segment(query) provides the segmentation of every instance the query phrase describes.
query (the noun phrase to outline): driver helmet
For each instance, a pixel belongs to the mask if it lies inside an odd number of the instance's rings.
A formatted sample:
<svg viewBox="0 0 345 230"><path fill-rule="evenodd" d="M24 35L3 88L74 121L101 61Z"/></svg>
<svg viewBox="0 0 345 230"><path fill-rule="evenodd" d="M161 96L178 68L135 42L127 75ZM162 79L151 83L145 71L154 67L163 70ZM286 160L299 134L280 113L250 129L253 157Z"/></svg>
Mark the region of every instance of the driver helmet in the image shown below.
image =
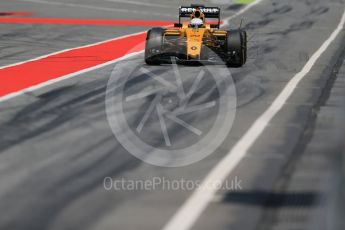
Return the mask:
<svg viewBox="0 0 345 230"><path fill-rule="evenodd" d="M191 19L191 23L190 21L191 26L195 27L199 27L203 25L204 23L202 19L198 18L195 18Z"/></svg>

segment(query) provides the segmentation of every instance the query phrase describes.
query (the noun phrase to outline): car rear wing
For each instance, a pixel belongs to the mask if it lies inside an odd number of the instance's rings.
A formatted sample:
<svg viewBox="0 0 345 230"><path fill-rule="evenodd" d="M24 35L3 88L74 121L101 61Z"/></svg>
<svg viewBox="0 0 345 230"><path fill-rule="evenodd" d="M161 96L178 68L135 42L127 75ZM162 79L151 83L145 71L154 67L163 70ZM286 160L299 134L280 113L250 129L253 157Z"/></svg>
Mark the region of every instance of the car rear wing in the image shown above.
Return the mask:
<svg viewBox="0 0 345 230"><path fill-rule="evenodd" d="M197 9L199 8L201 12L205 15L205 18L214 18L218 19L218 29L220 26L220 8L218 7L206 7L202 5L192 5L190 6L180 6L179 11L179 24L181 24L181 18L190 17L193 12Z"/></svg>

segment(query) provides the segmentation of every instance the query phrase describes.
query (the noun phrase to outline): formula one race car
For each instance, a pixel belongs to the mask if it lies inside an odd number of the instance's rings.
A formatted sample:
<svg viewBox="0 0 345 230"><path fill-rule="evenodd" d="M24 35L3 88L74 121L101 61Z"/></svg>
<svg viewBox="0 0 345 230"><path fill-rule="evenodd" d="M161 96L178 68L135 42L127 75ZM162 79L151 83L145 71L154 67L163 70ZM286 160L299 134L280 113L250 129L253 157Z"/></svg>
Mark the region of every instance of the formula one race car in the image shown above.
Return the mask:
<svg viewBox="0 0 345 230"><path fill-rule="evenodd" d="M149 65L158 65L167 62L171 62L172 58L179 62L198 61L215 62L219 59L231 67L241 67L246 63L247 55L247 36L246 31L240 28L232 30L220 30L220 8L216 7L206 7L202 5L192 5L189 7L180 6L179 11L179 22L174 25L176 29L153 28L148 31L147 35L145 53L145 62ZM217 24L206 23L206 18L218 19ZM189 17L189 21L181 23L181 18Z"/></svg>

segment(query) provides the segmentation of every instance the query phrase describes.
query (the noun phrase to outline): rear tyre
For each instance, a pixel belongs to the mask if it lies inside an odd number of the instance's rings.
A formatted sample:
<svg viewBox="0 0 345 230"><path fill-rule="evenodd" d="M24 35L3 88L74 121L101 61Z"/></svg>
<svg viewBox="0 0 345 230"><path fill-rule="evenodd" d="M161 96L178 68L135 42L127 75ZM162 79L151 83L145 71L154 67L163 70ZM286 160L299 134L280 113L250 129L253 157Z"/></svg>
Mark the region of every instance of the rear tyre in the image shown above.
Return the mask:
<svg viewBox="0 0 345 230"><path fill-rule="evenodd" d="M239 67L243 66L246 62L247 56L247 35L245 31L243 30L231 30L233 31L228 31L227 36L226 46L227 58L226 64L230 67Z"/></svg>
<svg viewBox="0 0 345 230"><path fill-rule="evenodd" d="M148 31L146 40L145 55L145 62L149 65L158 65L161 63L159 57L159 53L160 55L162 51L164 30L163 28L152 28L152 29Z"/></svg>

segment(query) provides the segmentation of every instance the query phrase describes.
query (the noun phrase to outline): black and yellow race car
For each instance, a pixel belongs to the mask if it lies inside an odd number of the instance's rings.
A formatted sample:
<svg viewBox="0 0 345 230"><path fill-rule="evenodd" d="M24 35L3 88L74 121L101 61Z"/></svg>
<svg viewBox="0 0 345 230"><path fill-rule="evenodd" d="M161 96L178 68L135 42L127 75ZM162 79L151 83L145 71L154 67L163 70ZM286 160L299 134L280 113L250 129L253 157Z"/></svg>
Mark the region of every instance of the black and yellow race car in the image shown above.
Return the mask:
<svg viewBox="0 0 345 230"><path fill-rule="evenodd" d="M178 61L197 61L216 62L220 60L231 67L241 67L246 63L247 55L247 36L246 31L240 28L231 30L220 30L220 8L216 7L206 7L202 5L192 5L187 7L183 6L179 7L179 23L176 23L172 29L158 28L153 28L148 31L147 35L145 51L145 62L149 65L158 65L162 63L171 62L172 58ZM216 24L207 23L206 19L218 19ZM189 21L181 22L181 18L189 17Z"/></svg>

